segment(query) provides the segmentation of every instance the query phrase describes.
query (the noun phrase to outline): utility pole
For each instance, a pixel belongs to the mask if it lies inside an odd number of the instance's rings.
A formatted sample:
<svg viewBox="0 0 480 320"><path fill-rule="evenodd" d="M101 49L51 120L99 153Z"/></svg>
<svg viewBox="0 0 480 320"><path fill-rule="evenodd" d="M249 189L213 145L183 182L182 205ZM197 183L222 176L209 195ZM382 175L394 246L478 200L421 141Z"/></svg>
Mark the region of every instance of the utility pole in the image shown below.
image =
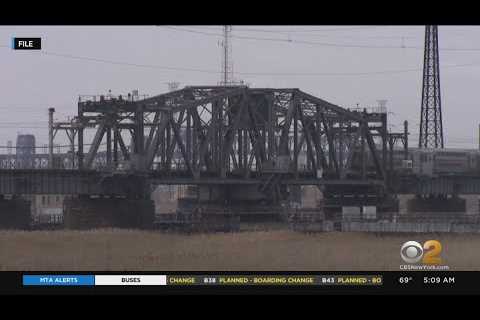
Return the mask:
<svg viewBox="0 0 480 320"><path fill-rule="evenodd" d="M421 117L419 135L419 148L444 148L443 128L442 119L440 84L439 55L438 42L438 26L427 25L425 29L425 44L423 74L422 99L421 108Z"/></svg>
<svg viewBox="0 0 480 320"><path fill-rule="evenodd" d="M52 169L54 168L53 159L53 115L55 111L55 109L54 108L50 108L48 109L49 113L49 168Z"/></svg>
<svg viewBox="0 0 480 320"><path fill-rule="evenodd" d="M407 160L408 160L408 126L408 121L405 120L404 123L404 159Z"/></svg>

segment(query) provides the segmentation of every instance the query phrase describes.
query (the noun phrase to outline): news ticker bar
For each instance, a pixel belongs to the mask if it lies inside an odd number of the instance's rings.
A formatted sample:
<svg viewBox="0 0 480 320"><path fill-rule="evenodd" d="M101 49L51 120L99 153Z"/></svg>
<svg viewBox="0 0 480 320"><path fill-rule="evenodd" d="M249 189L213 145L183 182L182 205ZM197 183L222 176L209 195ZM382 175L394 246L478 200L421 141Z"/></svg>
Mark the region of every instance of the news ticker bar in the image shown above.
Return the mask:
<svg viewBox="0 0 480 320"><path fill-rule="evenodd" d="M379 286L383 285L383 277L380 275L23 275L23 286L227 286L253 286L258 285L263 286L267 286L271 285L276 286Z"/></svg>

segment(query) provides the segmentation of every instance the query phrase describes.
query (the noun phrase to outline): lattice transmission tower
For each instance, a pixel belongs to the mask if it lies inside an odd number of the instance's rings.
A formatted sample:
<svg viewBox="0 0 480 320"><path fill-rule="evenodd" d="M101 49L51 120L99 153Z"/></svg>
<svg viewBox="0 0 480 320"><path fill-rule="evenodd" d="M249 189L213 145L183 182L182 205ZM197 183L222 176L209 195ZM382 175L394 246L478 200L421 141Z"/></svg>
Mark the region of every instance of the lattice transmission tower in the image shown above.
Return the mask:
<svg viewBox="0 0 480 320"><path fill-rule="evenodd" d="M438 41L438 26L428 25L425 29L425 44L424 55L423 78L422 94L421 115L419 138L419 148L444 148L441 101L440 84L439 56Z"/></svg>

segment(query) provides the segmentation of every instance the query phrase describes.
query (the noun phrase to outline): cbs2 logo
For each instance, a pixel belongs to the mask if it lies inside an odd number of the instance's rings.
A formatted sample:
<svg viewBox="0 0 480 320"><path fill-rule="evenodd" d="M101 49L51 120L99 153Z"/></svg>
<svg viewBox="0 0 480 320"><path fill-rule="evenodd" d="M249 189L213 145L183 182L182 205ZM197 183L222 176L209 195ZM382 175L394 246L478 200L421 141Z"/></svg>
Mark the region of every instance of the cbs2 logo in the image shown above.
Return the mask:
<svg viewBox="0 0 480 320"><path fill-rule="evenodd" d="M415 241L409 241L404 243L401 248L401 257L405 262L410 263L418 263L421 259L423 264L441 264L441 259L440 254L442 251L442 246L440 242L436 240L428 240L422 245Z"/></svg>

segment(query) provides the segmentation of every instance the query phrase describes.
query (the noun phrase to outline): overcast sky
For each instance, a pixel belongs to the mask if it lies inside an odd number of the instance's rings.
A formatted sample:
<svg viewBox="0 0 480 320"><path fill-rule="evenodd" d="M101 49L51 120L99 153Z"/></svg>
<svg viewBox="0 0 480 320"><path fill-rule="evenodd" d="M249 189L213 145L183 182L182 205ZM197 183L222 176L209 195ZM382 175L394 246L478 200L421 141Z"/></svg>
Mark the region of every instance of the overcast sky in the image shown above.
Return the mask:
<svg viewBox="0 0 480 320"><path fill-rule="evenodd" d="M37 146L47 143L47 107L56 108L56 120L66 119L76 114L78 96L85 94L104 94L111 90L115 94L125 94L137 88L141 94L156 95L167 91L167 81L178 81L182 85L215 85L220 79L222 26L67 26L30 27L18 26L2 26L0 32L3 41L0 45L0 87L2 91L0 129L0 145L6 145L8 140L15 141L18 132L36 134ZM253 87L297 88L344 107L363 106L376 106L378 99L388 99L389 121L394 131L401 131L403 119L410 121L411 145L417 144L420 114L424 34L424 26L233 26L232 43L235 79L247 82ZM480 112L477 94L480 89L480 26L439 26L440 68L444 134L447 147L478 148L478 125L480 121ZM10 45L12 37L42 37L42 51L23 52L11 50ZM61 134L55 142L66 143L66 139Z"/></svg>

